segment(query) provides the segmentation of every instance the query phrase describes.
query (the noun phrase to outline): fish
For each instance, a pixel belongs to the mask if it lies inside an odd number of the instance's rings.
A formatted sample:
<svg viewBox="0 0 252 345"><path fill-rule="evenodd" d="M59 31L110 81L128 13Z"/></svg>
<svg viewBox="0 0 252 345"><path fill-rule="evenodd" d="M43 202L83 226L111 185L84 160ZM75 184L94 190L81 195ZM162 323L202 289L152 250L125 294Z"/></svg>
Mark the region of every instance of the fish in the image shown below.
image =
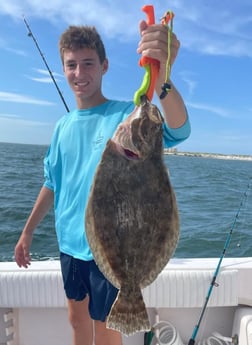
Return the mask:
<svg viewBox="0 0 252 345"><path fill-rule="evenodd" d="M117 128L113 136L107 142L100 161L96 170L85 213L85 224L87 238L96 263L103 274L118 290L116 299L106 320L106 326L116 330L128 336L141 331L147 331L151 329L147 311L143 298L142 289L151 284L166 265L173 254L177 245L179 237L179 216L175 193L170 180L168 171L163 159L163 124L164 120L157 106L151 103L146 96L142 96L140 104L133 111Z"/></svg>

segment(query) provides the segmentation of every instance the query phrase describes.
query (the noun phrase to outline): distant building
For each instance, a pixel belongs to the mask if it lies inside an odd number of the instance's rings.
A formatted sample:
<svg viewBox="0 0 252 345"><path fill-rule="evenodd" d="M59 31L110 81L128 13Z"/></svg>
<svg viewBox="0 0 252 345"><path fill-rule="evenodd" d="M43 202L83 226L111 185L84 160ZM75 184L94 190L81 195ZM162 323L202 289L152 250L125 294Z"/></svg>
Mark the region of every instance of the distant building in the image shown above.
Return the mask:
<svg viewBox="0 0 252 345"><path fill-rule="evenodd" d="M164 154L174 154L178 152L176 147L172 147L174 148L165 148L164 150Z"/></svg>

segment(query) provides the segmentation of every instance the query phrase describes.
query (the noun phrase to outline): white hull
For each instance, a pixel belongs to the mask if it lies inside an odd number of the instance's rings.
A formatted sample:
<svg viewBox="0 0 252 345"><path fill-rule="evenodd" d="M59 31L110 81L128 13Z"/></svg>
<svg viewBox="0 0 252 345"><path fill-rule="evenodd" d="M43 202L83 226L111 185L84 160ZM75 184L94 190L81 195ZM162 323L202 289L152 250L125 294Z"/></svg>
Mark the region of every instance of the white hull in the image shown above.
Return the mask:
<svg viewBox="0 0 252 345"><path fill-rule="evenodd" d="M29 269L19 269L14 262L0 262L0 344L13 345L71 345L71 331L67 317L66 300L63 289L59 261L43 261L41 262L33 262ZM179 345L188 344L195 326L197 324L219 259L213 259L172 259L153 284L146 288L143 293L151 324L155 324L158 320L167 321L173 325L182 341L175 340L169 344ZM203 340L210 337L214 331L228 337L238 334L239 345L252 345L252 257L246 258L227 258L223 260L221 268L216 280L218 286L214 287L194 344L204 344ZM144 344L142 332L132 336L123 338L124 345L133 345ZM228 342L221 342L218 344L228 344ZM218 341L209 344L217 345ZM157 343L154 338L153 344Z"/></svg>

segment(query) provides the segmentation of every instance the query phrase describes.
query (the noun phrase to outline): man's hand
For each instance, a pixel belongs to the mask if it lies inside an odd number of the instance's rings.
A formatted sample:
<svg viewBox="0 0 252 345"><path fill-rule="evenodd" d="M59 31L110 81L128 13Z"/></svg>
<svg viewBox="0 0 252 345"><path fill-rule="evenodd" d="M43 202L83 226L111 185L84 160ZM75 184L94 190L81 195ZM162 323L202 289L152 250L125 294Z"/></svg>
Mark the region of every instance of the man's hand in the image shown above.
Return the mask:
<svg viewBox="0 0 252 345"><path fill-rule="evenodd" d="M23 232L21 235L19 240L16 245L14 254L16 263L19 267L23 267L28 268L29 265L31 264L30 249L31 244L32 240L32 235L27 235Z"/></svg>

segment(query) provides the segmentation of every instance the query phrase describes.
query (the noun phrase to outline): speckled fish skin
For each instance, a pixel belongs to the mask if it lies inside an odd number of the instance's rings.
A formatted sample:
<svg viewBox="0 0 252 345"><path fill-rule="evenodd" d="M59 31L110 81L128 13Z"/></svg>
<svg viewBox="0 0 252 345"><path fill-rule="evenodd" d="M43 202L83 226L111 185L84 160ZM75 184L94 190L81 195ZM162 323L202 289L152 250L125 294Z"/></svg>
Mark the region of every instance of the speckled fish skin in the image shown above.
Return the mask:
<svg viewBox="0 0 252 345"><path fill-rule="evenodd" d="M150 325L141 290L154 281L172 256L177 244L179 236L179 219L175 195L169 179L167 169L163 161L162 132L162 126L163 120L157 107L149 102L146 98L142 98L141 105L135 109L128 119L120 125L112 139L108 141L99 165L97 169L86 210L85 221L87 236L96 263L105 276L120 290L107 319L107 327L115 329L127 335L133 334L139 331L150 331Z"/></svg>

